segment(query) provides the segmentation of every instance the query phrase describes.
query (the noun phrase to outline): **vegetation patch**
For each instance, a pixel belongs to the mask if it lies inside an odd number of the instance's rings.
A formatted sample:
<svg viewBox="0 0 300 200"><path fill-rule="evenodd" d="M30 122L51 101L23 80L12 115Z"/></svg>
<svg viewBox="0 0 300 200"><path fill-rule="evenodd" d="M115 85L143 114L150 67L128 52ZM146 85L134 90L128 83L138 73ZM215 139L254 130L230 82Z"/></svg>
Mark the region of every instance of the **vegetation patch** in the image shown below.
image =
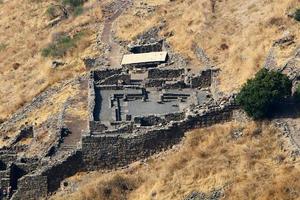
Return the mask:
<svg viewBox="0 0 300 200"><path fill-rule="evenodd" d="M224 196L221 200L272 199L289 200L294 199L298 199L300 195L299 168L299 158L293 161L290 152L282 148L283 143L282 138L278 138L278 130L267 124L250 122L244 125L240 125L232 123L217 125L208 128L193 131L187 134L179 149L166 152L158 157L147 159L146 163L141 165L130 166L124 170L113 171L108 173L97 173L79 177L72 178L78 185L78 180L81 180L81 186L71 194L67 192L63 191L52 199L59 200L96 200L122 199L135 200L183 200L192 191L207 193L215 189L224 188ZM241 132L239 137L234 136L236 132Z"/></svg>
<svg viewBox="0 0 300 200"><path fill-rule="evenodd" d="M74 16L78 16L82 14L83 12L83 7L81 6L77 6L79 7L75 7L74 10Z"/></svg>
<svg viewBox="0 0 300 200"><path fill-rule="evenodd" d="M283 100L291 95L292 82L288 78L287 76L279 72L271 71L265 69L261 69L256 75L253 79L248 80L246 84L242 88L240 92L237 96L237 103L245 110L247 114L255 119L260 119L273 116L274 110Z"/></svg>
<svg viewBox="0 0 300 200"><path fill-rule="evenodd" d="M83 0L63 0L62 4L69 10L73 13L74 16L77 16L82 14L83 12L83 5L85 1Z"/></svg>
<svg viewBox="0 0 300 200"><path fill-rule="evenodd" d="M47 16L51 19L53 19L59 16L60 16L61 12L61 9L58 7L60 6L50 5L46 11Z"/></svg>
<svg viewBox="0 0 300 200"><path fill-rule="evenodd" d="M6 49L7 45L8 44L2 43L0 43L0 52Z"/></svg>
<svg viewBox="0 0 300 200"><path fill-rule="evenodd" d="M78 7L83 5L85 1L83 0L63 0L63 5L68 5L74 7L72 8Z"/></svg>
<svg viewBox="0 0 300 200"><path fill-rule="evenodd" d="M83 5L85 1L83 0L63 0L56 5L50 5L46 11L47 16L51 19L54 19L62 15L69 15L66 13L71 13L75 16L81 15L83 12Z"/></svg>
<svg viewBox="0 0 300 200"><path fill-rule="evenodd" d="M45 57L61 57L65 56L67 52L76 47L77 43L78 43L84 34L84 32L80 32L76 34L73 37L66 35L59 36L56 40L51 43L45 48L42 51L42 56Z"/></svg>
<svg viewBox="0 0 300 200"><path fill-rule="evenodd" d="M296 88L294 95L294 98L297 103L300 103L300 83Z"/></svg>
<svg viewBox="0 0 300 200"><path fill-rule="evenodd" d="M296 10L294 15L294 19L298 21L299 23L300 21L300 8Z"/></svg>

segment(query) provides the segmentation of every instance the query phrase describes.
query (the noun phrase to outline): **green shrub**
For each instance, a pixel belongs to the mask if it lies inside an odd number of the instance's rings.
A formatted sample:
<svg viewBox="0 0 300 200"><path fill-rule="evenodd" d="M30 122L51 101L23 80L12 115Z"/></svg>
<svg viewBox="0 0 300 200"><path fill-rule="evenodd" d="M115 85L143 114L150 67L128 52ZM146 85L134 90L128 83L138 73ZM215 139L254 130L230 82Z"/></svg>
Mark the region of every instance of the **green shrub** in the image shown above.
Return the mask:
<svg viewBox="0 0 300 200"><path fill-rule="evenodd" d="M288 78L287 76L279 72L271 71L265 70L267 69L262 69L257 73L253 79L248 80L246 84L242 88L236 99L238 104L242 107L249 116L255 119L261 119L267 117L271 117L273 113L275 108L287 97L291 95L292 82Z"/></svg>
<svg viewBox="0 0 300 200"><path fill-rule="evenodd" d="M50 5L46 11L47 14L50 19L53 19L57 17L58 16L57 12L57 8L55 6L51 5L51 7Z"/></svg>
<svg viewBox="0 0 300 200"><path fill-rule="evenodd" d="M75 7L82 6L84 4L84 0L63 0L63 4L65 5L69 5L75 8Z"/></svg>
<svg viewBox="0 0 300 200"><path fill-rule="evenodd" d="M300 103L300 84L298 85L297 86L294 94L294 98L296 102L296 103Z"/></svg>
<svg viewBox="0 0 300 200"><path fill-rule="evenodd" d="M295 11L294 18L294 19L300 22L300 9L298 9Z"/></svg>
<svg viewBox="0 0 300 200"><path fill-rule="evenodd" d="M83 12L83 7L82 6L78 6L74 8L74 16L78 16L82 14Z"/></svg>
<svg viewBox="0 0 300 200"><path fill-rule="evenodd" d="M85 1L86 0L62 0L62 4L67 7L68 10L73 13L74 16L78 16L82 14L83 12L83 7L82 7Z"/></svg>
<svg viewBox="0 0 300 200"><path fill-rule="evenodd" d="M42 56L45 57L62 57L70 50L75 47L76 47L76 43L80 40L84 33L83 32L79 32L71 38L70 36L66 36L66 35L61 36L55 41L50 44L45 48L42 51Z"/></svg>
<svg viewBox="0 0 300 200"><path fill-rule="evenodd" d="M0 43L0 52L6 49L7 45L3 43Z"/></svg>

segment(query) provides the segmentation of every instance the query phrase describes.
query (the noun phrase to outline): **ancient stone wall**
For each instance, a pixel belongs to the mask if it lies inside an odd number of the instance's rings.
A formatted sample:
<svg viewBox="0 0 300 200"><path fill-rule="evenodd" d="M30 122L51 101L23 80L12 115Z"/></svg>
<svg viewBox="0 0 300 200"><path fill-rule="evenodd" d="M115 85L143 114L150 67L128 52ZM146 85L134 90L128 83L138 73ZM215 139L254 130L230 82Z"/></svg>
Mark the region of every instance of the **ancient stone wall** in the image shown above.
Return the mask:
<svg viewBox="0 0 300 200"><path fill-rule="evenodd" d="M206 71L202 71L201 74L196 76L192 77L191 78L190 84L192 88L197 88L210 87L212 82L212 71L210 70L204 70Z"/></svg>
<svg viewBox="0 0 300 200"><path fill-rule="evenodd" d="M122 69L120 68L118 69L106 69L94 71L91 72L93 77L95 81L103 80L111 76L116 74L120 74L122 71Z"/></svg>
<svg viewBox="0 0 300 200"><path fill-rule="evenodd" d="M185 116L185 113L183 112L180 112L176 113L172 113L165 115L165 117L166 121L170 122L171 121L179 121L184 120Z"/></svg>
<svg viewBox="0 0 300 200"><path fill-rule="evenodd" d="M187 86L183 80L178 80L180 81L176 81L172 82L174 81L169 81L167 82L163 85L162 86L163 89L177 89L186 88Z"/></svg>
<svg viewBox="0 0 300 200"><path fill-rule="evenodd" d="M0 151L0 161L1 161L7 165L8 163L13 162L17 159L17 154L14 153L8 150L6 151L5 149L4 151Z"/></svg>
<svg viewBox="0 0 300 200"><path fill-rule="evenodd" d="M62 180L75 174L83 169L82 155L82 151L76 150L69 155L64 159L62 159L52 165L46 167L46 168L42 169L40 175L47 178L48 192L53 192L59 188Z"/></svg>
<svg viewBox="0 0 300 200"><path fill-rule="evenodd" d="M214 124L231 120L234 107L232 106L226 106L222 108L219 107L213 108L203 113L188 117L187 119L177 122L175 122L169 127L142 132L138 134L110 135L109 134L93 136L89 135L83 136L82 141L82 147L83 161L87 170L106 169L115 167L124 166L134 161L145 158L154 153L173 145L180 141L186 131L196 128L206 127ZM183 114L169 115L167 119L181 119Z"/></svg>
<svg viewBox="0 0 300 200"><path fill-rule="evenodd" d="M130 163L139 159L144 158L169 146L178 142L183 135L184 134L181 129L177 127L172 127L174 128L159 130L153 130L144 134L133 136L134 135L128 136L124 135L120 136L115 136L107 135L95 137L89 136L84 136L82 139L82 145L83 159L87 170L106 169L110 169L115 167L124 166Z"/></svg>
<svg viewBox="0 0 300 200"><path fill-rule="evenodd" d="M89 117L88 115L89 121L94 121L94 116L95 100L95 87L93 79L93 77L91 77L88 81L88 109ZM91 76L93 76L92 73Z"/></svg>
<svg viewBox="0 0 300 200"><path fill-rule="evenodd" d="M154 115L149 115L151 116L146 116L136 117L134 118L134 122L141 125L142 126L153 126L165 123L165 121L162 117Z"/></svg>
<svg viewBox="0 0 300 200"><path fill-rule="evenodd" d="M180 77L185 71L186 70L182 68L176 69L169 69L151 68L153 69L149 69L148 74L148 78L151 79L171 79Z"/></svg>
<svg viewBox="0 0 300 200"><path fill-rule="evenodd" d="M92 132L96 131L98 132L102 132L108 129L106 126L99 121L90 121L89 124L89 130Z"/></svg>
<svg viewBox="0 0 300 200"><path fill-rule="evenodd" d="M47 195L47 177L45 176L33 174L34 175L27 175L23 177L19 180L18 186L18 190L13 195L11 198L11 200L22 200L26 199L31 200L39 199L42 197L46 197Z"/></svg>
<svg viewBox="0 0 300 200"><path fill-rule="evenodd" d="M24 139L28 138L32 138L34 137L34 133L33 126L26 126L22 128L21 128L20 132L14 139L11 143L13 145Z"/></svg>
<svg viewBox="0 0 300 200"><path fill-rule="evenodd" d="M163 50L163 42L161 39L161 41L153 43L145 44L141 45L137 45L129 46L128 49L130 52L135 53L142 53L155 52L159 52Z"/></svg>
<svg viewBox="0 0 300 200"><path fill-rule="evenodd" d="M0 171L0 187L2 188L6 188L10 186L10 179L11 171L11 167L8 167L6 170Z"/></svg>
<svg viewBox="0 0 300 200"><path fill-rule="evenodd" d="M56 191L60 186L61 181L68 177L69 177L82 170L83 168L82 155L81 151L77 150L55 161L50 165L48 165L36 171L37 165L34 163L21 163L13 164L12 168L11 168L14 173L11 173L12 175L8 181L16 192L13 194L12 198L13 200L34 199L39 199L42 197L46 197L47 194ZM29 172L33 172L32 174L24 175ZM0 179L3 180L5 181L7 179ZM3 176L7 174L3 174ZM1 177L1 170L0 175Z"/></svg>
<svg viewBox="0 0 300 200"><path fill-rule="evenodd" d="M97 129L97 132L92 133L95 134L120 134L131 133L133 130L133 123L129 123L124 124L114 124L118 127L112 130L110 130L100 133ZM114 125L113 123L112 125Z"/></svg>
<svg viewBox="0 0 300 200"><path fill-rule="evenodd" d="M104 79L105 80L99 81L100 86L101 85L115 85L120 83L121 80L123 84L128 84L126 85L130 84L131 78L130 80L130 75L128 74L122 73L120 74L115 74Z"/></svg>
<svg viewBox="0 0 300 200"><path fill-rule="evenodd" d="M147 79L145 82L145 87L162 87L162 86L165 82L165 80L161 79Z"/></svg>

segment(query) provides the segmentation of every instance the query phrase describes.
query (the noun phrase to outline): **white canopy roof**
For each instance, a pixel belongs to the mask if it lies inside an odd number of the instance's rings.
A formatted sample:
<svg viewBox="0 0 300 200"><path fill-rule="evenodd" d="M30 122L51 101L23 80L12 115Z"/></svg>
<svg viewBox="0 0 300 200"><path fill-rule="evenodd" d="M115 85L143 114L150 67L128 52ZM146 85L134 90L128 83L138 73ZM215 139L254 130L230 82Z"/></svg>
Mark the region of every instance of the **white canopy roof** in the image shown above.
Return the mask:
<svg viewBox="0 0 300 200"><path fill-rule="evenodd" d="M165 51L161 51L163 52L152 52L148 53L130 54L124 55L122 59L121 65L136 64L143 63L160 62L166 62L167 56L167 52Z"/></svg>

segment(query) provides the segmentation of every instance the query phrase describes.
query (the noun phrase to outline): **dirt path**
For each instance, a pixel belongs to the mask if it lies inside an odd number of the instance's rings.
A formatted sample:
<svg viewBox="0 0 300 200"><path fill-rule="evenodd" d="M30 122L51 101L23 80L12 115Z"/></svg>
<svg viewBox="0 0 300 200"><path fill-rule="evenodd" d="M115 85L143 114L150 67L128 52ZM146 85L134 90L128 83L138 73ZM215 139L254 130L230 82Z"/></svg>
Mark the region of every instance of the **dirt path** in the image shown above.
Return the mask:
<svg viewBox="0 0 300 200"><path fill-rule="evenodd" d="M109 62L111 67L115 68L120 67L120 63L122 56L121 50L121 46L113 40L112 26L114 22L130 4L132 2L129 0L118 0L107 6L110 8L107 8L105 17L106 19L104 24L104 28L102 33L101 38L103 42L110 46L110 51L108 56ZM65 125L67 126L71 133L65 137L63 142L60 147L60 151L68 151L76 148L81 139L81 135L87 130L88 124L86 119L82 118L75 117L71 114L67 112L64 119L65 121ZM83 103L87 110L87 98L88 94L87 89L87 80L85 80L80 83L80 94L79 94L71 100L69 109L73 109L73 107L81 103Z"/></svg>
<svg viewBox="0 0 300 200"><path fill-rule="evenodd" d="M74 116L71 111L70 114L67 110L64 118L64 122L66 126L67 126L71 133L67 136L64 139L63 143L61 144L61 148L64 150L74 149L77 146L81 139L82 134L88 129L88 123L86 117L82 117ZM72 111L76 109L76 107L83 106L83 109L88 109L87 101L88 91L87 92L88 85L88 81L83 79L80 83L79 87L80 91L71 101L68 110Z"/></svg>
<svg viewBox="0 0 300 200"><path fill-rule="evenodd" d="M117 0L119 1L114 1L111 6L111 8L107 8L108 12L108 13L105 17L106 19L104 25L104 27L101 38L103 42L107 44L110 48L110 51L108 57L109 63L112 68L117 68L120 66L121 58L122 58L121 47L118 43L114 41L113 37L112 28L113 23L123 12L131 3L131 1L129 0Z"/></svg>

